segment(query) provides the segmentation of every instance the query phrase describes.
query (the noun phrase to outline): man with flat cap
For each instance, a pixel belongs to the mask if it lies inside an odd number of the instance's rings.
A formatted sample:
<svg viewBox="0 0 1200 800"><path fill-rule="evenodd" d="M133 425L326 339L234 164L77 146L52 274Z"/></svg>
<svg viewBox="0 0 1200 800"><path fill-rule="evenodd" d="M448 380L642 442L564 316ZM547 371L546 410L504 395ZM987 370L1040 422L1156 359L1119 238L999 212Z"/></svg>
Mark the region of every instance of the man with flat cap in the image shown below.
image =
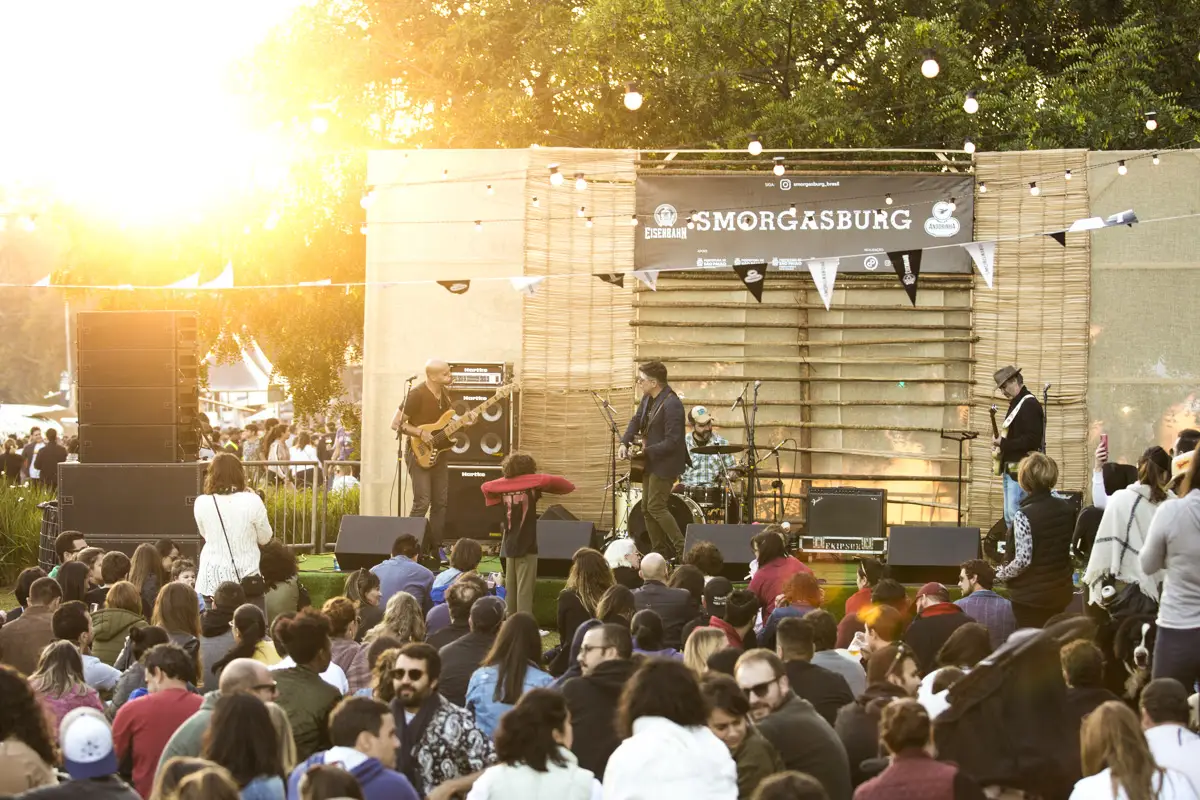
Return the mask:
<svg viewBox="0 0 1200 800"><path fill-rule="evenodd" d="M1007 413L999 429L1000 435L992 441L999 452L1001 471L1003 478L1004 516L1006 523L1011 524L1025 493L1018 484L1017 475L1021 460L1031 453L1041 449L1043 436L1044 412L1038 400L1026 386L1020 368L1009 365L996 371L994 375L997 386L1010 401Z"/></svg>

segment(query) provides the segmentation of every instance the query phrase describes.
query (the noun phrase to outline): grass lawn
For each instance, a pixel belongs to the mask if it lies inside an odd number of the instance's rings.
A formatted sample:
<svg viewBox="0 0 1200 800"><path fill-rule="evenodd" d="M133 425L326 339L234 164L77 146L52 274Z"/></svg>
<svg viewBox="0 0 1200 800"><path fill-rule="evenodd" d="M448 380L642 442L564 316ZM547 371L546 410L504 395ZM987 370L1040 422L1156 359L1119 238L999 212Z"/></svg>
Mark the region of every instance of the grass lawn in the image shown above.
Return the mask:
<svg viewBox="0 0 1200 800"><path fill-rule="evenodd" d="M7 611L16 607L17 603L11 587L0 589L0 610Z"/></svg>

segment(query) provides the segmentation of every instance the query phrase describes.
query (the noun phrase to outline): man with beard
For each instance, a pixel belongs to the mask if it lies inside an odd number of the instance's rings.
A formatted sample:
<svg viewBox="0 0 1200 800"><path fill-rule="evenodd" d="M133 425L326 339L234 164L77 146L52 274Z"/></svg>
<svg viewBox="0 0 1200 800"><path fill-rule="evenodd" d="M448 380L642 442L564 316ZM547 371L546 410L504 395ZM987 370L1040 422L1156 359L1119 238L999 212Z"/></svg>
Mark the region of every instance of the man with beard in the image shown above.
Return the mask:
<svg viewBox="0 0 1200 800"><path fill-rule="evenodd" d="M391 704L400 746L396 755L396 769L407 777L420 797L425 797L441 784L470 776L481 771L494 761L494 751L491 739L477 727L471 712L450 703L437 692L441 669L441 660L436 649L424 642L407 644L399 650L392 675L395 696Z"/></svg>
<svg viewBox="0 0 1200 800"><path fill-rule="evenodd" d="M775 653L761 648L748 651L740 657L735 668L735 680L750 701L750 714L762 734L778 751L787 769L807 773L820 781L830 800L850 800L852 794L849 765L846 751L832 727L807 700L798 697L791 688L784 663Z"/></svg>
<svg viewBox="0 0 1200 800"><path fill-rule="evenodd" d="M608 759L621 741L616 731L616 710L623 688L636 668L632 661L632 642L629 628L618 624L605 624L591 628L585 634L578 654L583 676L569 679L561 690L567 703L573 725L586 734L574 738L571 748L578 760L580 767L591 771L601 781Z"/></svg>
<svg viewBox="0 0 1200 800"><path fill-rule="evenodd" d="M681 476L680 481L686 488L699 487L716 487L721 485L722 475L735 467L736 463L733 455L697 454L693 451L696 447L729 445L728 440L713 431L714 419L705 406L694 406L687 417L692 425L692 431L685 439L692 465Z"/></svg>

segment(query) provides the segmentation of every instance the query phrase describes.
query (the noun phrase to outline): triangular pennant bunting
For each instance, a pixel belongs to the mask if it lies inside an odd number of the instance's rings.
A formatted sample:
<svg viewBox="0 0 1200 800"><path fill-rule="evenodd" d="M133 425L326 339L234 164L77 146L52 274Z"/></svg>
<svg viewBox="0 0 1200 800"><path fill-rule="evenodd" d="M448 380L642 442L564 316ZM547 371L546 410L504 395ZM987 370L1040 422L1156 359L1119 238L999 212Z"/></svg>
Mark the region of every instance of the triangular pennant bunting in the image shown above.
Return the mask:
<svg viewBox="0 0 1200 800"><path fill-rule="evenodd" d="M980 242L973 242L963 245L971 256L980 274L989 289L993 288L994 262L996 245L996 241L984 241Z"/></svg>
<svg viewBox="0 0 1200 800"><path fill-rule="evenodd" d="M513 277L509 279L513 289L523 294L528 297L534 296L540 284L546 278L543 276L522 276L518 277Z"/></svg>
<svg viewBox="0 0 1200 800"><path fill-rule="evenodd" d="M1067 231L1061 231L1051 232L1044 234L1054 240L1064 247L1066 246L1066 235Z"/></svg>
<svg viewBox="0 0 1200 800"><path fill-rule="evenodd" d="M458 295L465 294L470 288L470 280L459 280L457 281L438 281L437 283L451 293Z"/></svg>
<svg viewBox="0 0 1200 800"><path fill-rule="evenodd" d="M199 273L197 272L171 284L164 288L175 289L194 289L199 287Z"/></svg>
<svg viewBox="0 0 1200 800"><path fill-rule="evenodd" d="M623 288L624 286L624 273L596 273L595 276L604 282Z"/></svg>
<svg viewBox="0 0 1200 800"><path fill-rule="evenodd" d="M831 300L840 261L838 258L810 260L807 265L826 310L830 309Z"/></svg>
<svg viewBox="0 0 1200 800"><path fill-rule="evenodd" d="M1076 232L1100 229L1106 226L1103 218L1099 217L1091 217L1089 218L1082 218L1077 220L1069 227L1068 232Z"/></svg>
<svg viewBox="0 0 1200 800"><path fill-rule="evenodd" d="M47 274L45 277L37 281L33 286L38 287L49 287L51 284L51 275Z"/></svg>
<svg viewBox="0 0 1200 800"><path fill-rule="evenodd" d="M767 269L765 261L754 263L734 263L733 268L746 287L758 302L761 304Z"/></svg>
<svg viewBox="0 0 1200 800"><path fill-rule="evenodd" d="M1104 221L1104 226L1107 227L1122 225L1126 225L1131 226L1139 221L1134 211L1131 209L1107 217Z"/></svg>
<svg viewBox="0 0 1200 800"><path fill-rule="evenodd" d="M888 256L895 271L910 299L911 304L915 307L918 287L920 268L923 250L913 250L888 252Z"/></svg>
<svg viewBox="0 0 1200 800"><path fill-rule="evenodd" d="M332 285L332 278L327 278L315 281L300 281L299 286L305 287L324 286Z"/></svg>
<svg viewBox="0 0 1200 800"><path fill-rule="evenodd" d="M234 276L232 262L228 262L225 267L219 275L211 281L201 284L199 288L206 289L225 289L234 287Z"/></svg>
<svg viewBox="0 0 1200 800"><path fill-rule="evenodd" d="M638 280L653 291L656 291L656 284L659 270L655 269L643 269L641 270L635 270L630 273Z"/></svg>

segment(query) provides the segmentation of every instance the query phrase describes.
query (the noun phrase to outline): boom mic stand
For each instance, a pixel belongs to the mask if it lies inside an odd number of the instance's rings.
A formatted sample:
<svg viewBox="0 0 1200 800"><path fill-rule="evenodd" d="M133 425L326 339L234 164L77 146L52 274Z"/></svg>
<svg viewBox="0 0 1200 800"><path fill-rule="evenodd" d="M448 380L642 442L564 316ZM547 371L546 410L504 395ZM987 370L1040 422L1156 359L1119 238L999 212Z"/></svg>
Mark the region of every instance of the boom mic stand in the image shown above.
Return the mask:
<svg viewBox="0 0 1200 800"><path fill-rule="evenodd" d="M942 439L956 441L958 445L958 471L957 494L957 526L962 528L962 495L963 473L963 451L965 442L977 438L979 433L972 431L967 431L959 433L954 433L943 430L939 432Z"/></svg>
<svg viewBox="0 0 1200 800"><path fill-rule="evenodd" d="M755 445L755 429L757 410L757 399L761 380L756 380L753 384L753 392L750 405L742 402L743 417L747 433L747 492L745 497L743 518L750 524L755 523L756 511L757 487L757 464L758 460ZM750 388L748 383L745 388Z"/></svg>
<svg viewBox="0 0 1200 800"><path fill-rule="evenodd" d="M612 406L594 390L591 390L594 402L604 418L610 434L610 468L609 472L610 510L612 523L611 532L614 536L617 528L617 461L616 452L620 434L613 412ZM599 527L603 528L603 507Z"/></svg>

